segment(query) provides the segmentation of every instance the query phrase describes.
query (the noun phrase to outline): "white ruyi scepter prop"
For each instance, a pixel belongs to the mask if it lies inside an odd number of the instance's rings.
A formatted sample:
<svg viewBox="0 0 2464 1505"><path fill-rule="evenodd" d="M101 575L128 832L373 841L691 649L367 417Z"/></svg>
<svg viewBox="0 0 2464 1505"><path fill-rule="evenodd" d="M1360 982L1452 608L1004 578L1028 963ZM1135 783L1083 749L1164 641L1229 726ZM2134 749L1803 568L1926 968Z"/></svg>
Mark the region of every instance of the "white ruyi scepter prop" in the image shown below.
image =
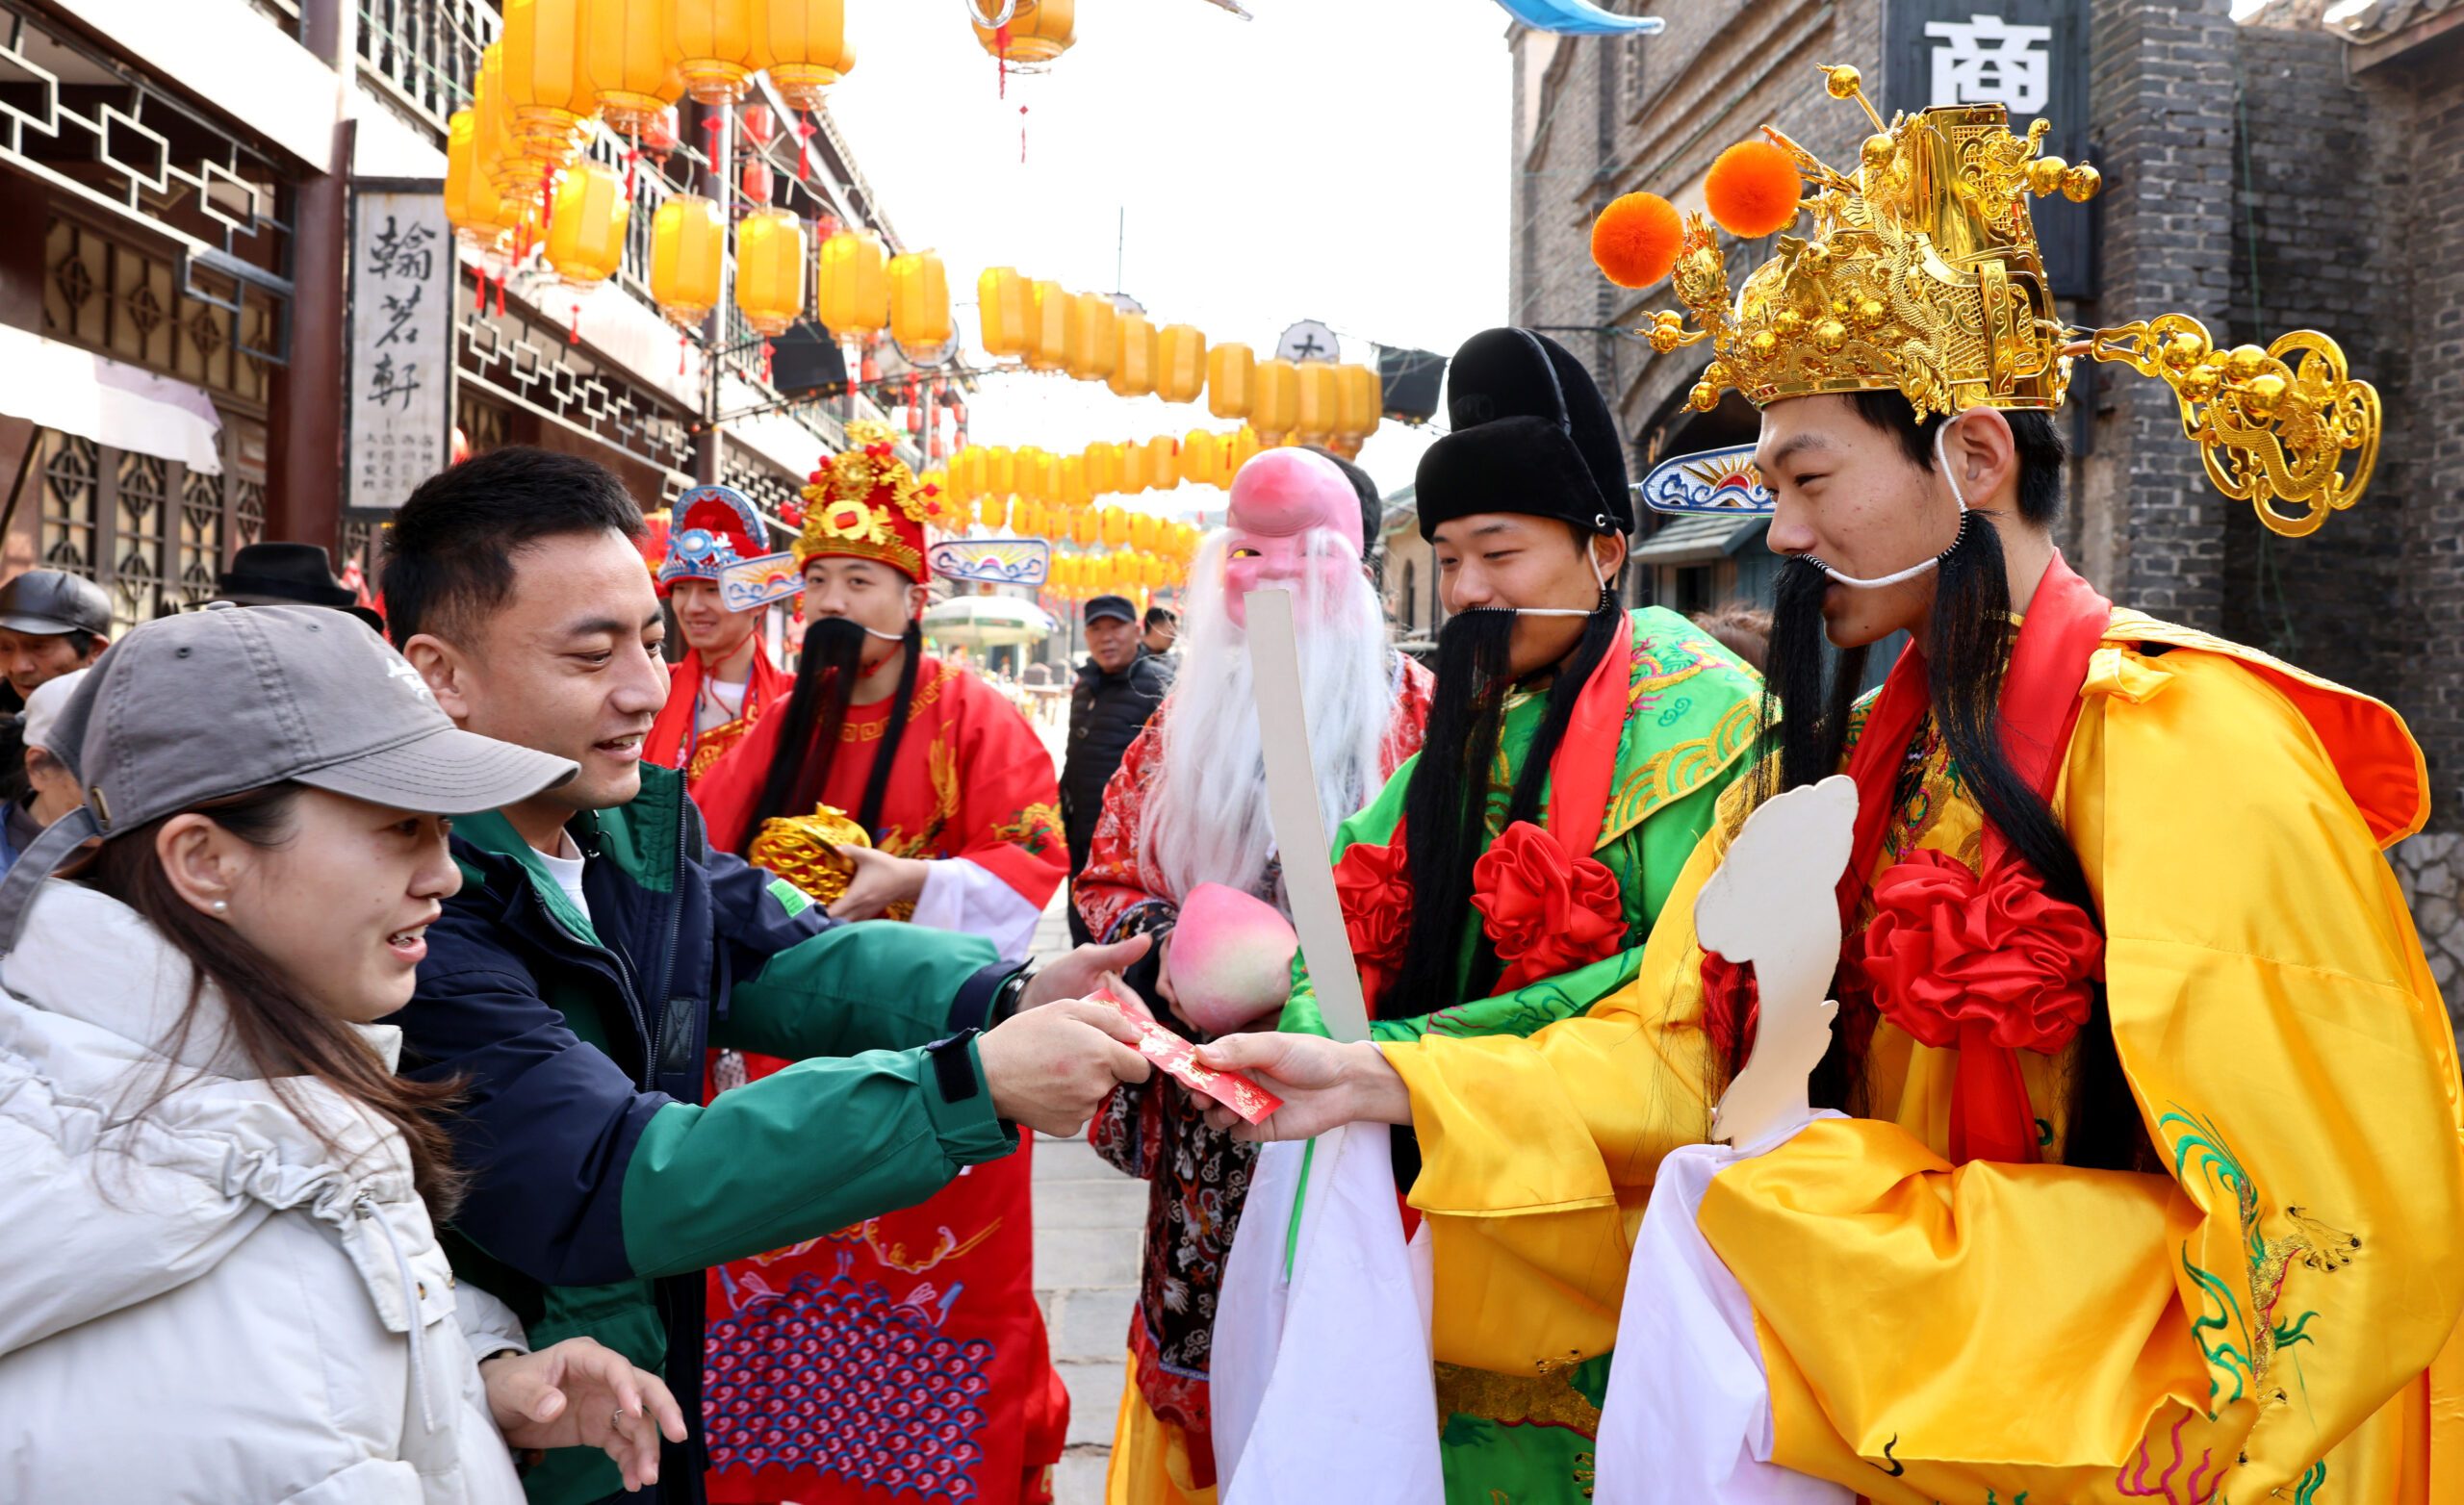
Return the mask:
<svg viewBox="0 0 2464 1505"><path fill-rule="evenodd" d="M1263 1146L1225 1272L1211 1350L1211 1396L1218 1474L1224 1505L1419 1504L1443 1498L1429 1336L1430 1275L1425 1236L1406 1247L1398 1214L1388 1126L1357 1122L1306 1141ZM1246 593L1247 633L1267 778L1270 817L1300 947L1328 1033L1340 1041L1370 1038L1366 1009L1337 895L1312 772L1291 594L1278 588Z"/></svg>
<svg viewBox="0 0 2464 1505"><path fill-rule="evenodd" d="M1683 1147L1663 1158L1632 1255L1599 1436L1596 1499L1603 1505L1848 1505L1852 1491L1772 1464L1773 1419L1751 1302L1696 1227L1699 1206L1714 1175L1725 1166L1773 1150L1812 1121L1808 1078L1828 1048L1836 1004L1826 996L1843 942L1835 889L1850 858L1858 803L1854 781L1837 775L1768 800L1748 818L1696 901L1695 921L1700 945L1732 962L1753 964L1759 1018L1752 1051L1713 1112L1712 1144Z"/></svg>

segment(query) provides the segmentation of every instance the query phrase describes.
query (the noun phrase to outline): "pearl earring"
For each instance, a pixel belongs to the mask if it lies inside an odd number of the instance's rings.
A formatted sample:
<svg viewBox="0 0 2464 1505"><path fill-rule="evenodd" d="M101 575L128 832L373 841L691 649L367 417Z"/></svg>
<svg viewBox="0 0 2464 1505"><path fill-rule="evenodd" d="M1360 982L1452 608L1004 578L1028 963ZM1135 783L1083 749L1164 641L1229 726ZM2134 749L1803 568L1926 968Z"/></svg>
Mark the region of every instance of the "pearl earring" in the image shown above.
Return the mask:
<svg viewBox="0 0 2464 1505"><path fill-rule="evenodd" d="M227 902L222 900L215 900L211 906L215 913L219 914L226 913L229 907Z"/></svg>

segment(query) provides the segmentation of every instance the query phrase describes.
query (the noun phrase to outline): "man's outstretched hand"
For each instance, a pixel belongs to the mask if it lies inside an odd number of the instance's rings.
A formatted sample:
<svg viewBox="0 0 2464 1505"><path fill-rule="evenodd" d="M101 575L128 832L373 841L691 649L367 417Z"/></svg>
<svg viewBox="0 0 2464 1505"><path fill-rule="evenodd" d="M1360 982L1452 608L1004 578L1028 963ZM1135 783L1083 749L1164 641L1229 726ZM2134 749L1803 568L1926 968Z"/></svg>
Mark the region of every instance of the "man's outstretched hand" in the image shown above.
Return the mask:
<svg viewBox="0 0 2464 1505"><path fill-rule="evenodd" d="M1151 1069L1145 1058L1131 1046L1138 1036L1128 1015L1111 1004L1089 998L1067 998L1020 1012L981 1035L976 1049L997 1115L1049 1135L1075 1135L1116 1084L1145 1081ZM1081 953L1117 948L1081 948ZM1090 992L1102 984L1091 981Z"/></svg>
<svg viewBox="0 0 2464 1505"><path fill-rule="evenodd" d="M1358 1121L1410 1124L1413 1110L1406 1086L1373 1043L1341 1043L1316 1035L1275 1033L1234 1034L1197 1048L1196 1061L1212 1069L1244 1071L1283 1100L1283 1106L1254 1126L1219 1103L1208 1102L1204 1110L1209 1127L1230 1131L1236 1139L1265 1141L1309 1138L1343 1124Z"/></svg>
<svg viewBox="0 0 2464 1505"><path fill-rule="evenodd" d="M1091 997L1106 990L1109 974L1111 992L1135 1012L1147 1013L1142 999L1118 981L1118 976L1144 955L1152 942L1150 935L1141 934L1116 944L1080 946L1043 966L1029 982L1019 1000L1018 1008L1021 1013L1060 1000Z"/></svg>
<svg viewBox="0 0 2464 1505"><path fill-rule="evenodd" d="M687 1435L682 1412L662 1380L591 1339L579 1336L533 1353L502 1356L479 1365L492 1416L509 1445L520 1450L588 1446L602 1449L619 1466L629 1492L658 1481L659 1437L681 1443Z"/></svg>

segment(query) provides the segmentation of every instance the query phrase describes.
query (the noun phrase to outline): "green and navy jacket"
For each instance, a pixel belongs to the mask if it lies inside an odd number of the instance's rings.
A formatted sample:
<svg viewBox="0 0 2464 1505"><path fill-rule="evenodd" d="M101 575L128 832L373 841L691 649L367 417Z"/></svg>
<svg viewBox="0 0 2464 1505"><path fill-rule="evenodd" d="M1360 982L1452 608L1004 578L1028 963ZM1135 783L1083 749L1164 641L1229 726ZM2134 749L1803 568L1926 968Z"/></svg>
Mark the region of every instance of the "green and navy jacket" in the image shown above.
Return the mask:
<svg viewBox="0 0 2464 1505"><path fill-rule="evenodd" d="M463 1081L465 1095L448 1119L471 1190L449 1232L456 1269L523 1315L534 1347L586 1334L666 1378L695 1428L692 1441L663 1457L659 1490L631 1498L701 1499L700 1386L705 1267L811 1238L925 1199L964 1167L1011 1153L1016 1133L996 1117L973 1044L928 1053L921 1048L982 1022L1008 973L988 941L897 923L834 924L787 882L710 847L678 773L645 765L641 794L628 805L576 818L568 829L584 853L585 919L501 814L458 822L452 845L465 883L431 929L412 1005L399 1015L410 1076ZM591 1449L553 1452L528 1478L531 1499L550 1505L599 1500L622 1489L615 1466ZM758 1052L798 1062L705 1104L705 1051L717 1046Z"/></svg>

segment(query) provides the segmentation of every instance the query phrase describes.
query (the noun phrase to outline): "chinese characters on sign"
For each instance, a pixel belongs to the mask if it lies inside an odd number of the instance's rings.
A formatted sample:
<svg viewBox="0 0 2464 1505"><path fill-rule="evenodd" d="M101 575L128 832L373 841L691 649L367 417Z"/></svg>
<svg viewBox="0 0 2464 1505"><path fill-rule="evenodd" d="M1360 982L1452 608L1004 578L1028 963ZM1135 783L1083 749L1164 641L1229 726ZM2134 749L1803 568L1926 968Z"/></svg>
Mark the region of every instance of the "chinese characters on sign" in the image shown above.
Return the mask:
<svg viewBox="0 0 2464 1505"><path fill-rule="evenodd" d="M1931 58L1931 102L1937 104L2002 103L2015 121L2043 113L2049 100L2052 26L2011 25L1997 15L1978 13L1962 20L1933 21L1923 29L1934 41Z"/></svg>
<svg viewBox="0 0 2464 1505"><path fill-rule="evenodd" d="M419 185L360 186L357 192L350 272L349 410L345 502L350 509L395 511L418 484L449 462L451 403L452 293L455 264L440 189Z"/></svg>

